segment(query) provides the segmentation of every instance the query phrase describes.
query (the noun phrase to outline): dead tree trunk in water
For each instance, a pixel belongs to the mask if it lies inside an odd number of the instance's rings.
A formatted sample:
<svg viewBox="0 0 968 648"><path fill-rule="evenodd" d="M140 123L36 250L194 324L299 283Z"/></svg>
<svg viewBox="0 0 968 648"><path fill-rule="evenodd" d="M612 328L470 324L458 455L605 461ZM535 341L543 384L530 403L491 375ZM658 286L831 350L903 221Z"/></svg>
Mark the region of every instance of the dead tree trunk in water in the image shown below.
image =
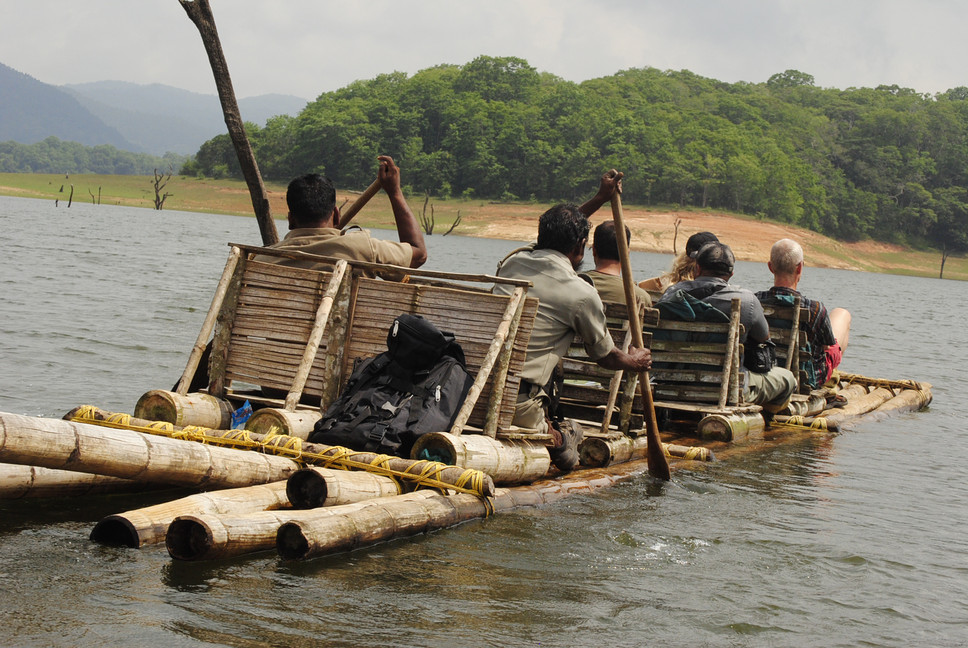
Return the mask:
<svg viewBox="0 0 968 648"><path fill-rule="evenodd" d="M208 0L178 0L198 29L210 61L227 128L238 157L243 175L247 183L264 245L268 245L278 242L278 234L273 220L267 195L261 175L244 128L228 69L217 32L211 8Z"/></svg>

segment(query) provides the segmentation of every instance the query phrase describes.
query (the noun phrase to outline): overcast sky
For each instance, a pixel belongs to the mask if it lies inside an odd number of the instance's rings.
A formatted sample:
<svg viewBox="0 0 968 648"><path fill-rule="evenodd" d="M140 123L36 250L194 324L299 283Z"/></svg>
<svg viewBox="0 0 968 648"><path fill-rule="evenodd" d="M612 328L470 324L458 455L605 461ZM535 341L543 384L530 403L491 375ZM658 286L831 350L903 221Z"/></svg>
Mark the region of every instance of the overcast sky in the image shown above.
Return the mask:
<svg viewBox="0 0 968 648"><path fill-rule="evenodd" d="M274 92L310 99L351 82L394 71L411 73L440 63L463 64L482 54L523 57L534 67L574 82L604 76L629 68L688 69L700 75L726 81L764 82L774 73L793 68L814 76L818 86L841 88L895 84L929 94L968 84L967 2L963 0L616 0L607 3L588 0L396 0L341 1L323 0L210 0L237 95L241 98ZM214 80L198 33L177 0L3 0L0 24L0 62L53 85L108 80L163 84L214 95Z"/></svg>

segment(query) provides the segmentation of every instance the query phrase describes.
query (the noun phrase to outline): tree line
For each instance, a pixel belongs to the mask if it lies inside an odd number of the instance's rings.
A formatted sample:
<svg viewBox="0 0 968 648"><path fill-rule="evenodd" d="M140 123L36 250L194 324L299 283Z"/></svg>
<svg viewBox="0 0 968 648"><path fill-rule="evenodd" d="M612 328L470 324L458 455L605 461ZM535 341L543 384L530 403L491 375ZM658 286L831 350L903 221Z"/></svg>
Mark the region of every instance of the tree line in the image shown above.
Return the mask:
<svg viewBox="0 0 968 648"><path fill-rule="evenodd" d="M642 205L676 205L730 210L803 226L848 242L869 237L911 244L931 242L957 252L968 248L968 88L960 87L932 96L897 86L839 89L817 87L812 76L795 70L777 73L764 83L726 83L684 71L662 71L650 68L625 70L608 77L575 83L539 71L520 58L482 56L465 65L440 65L409 76L398 72L360 81L319 97L295 117L281 116L247 128L264 178L282 181L306 172L322 172L341 187L362 189L373 177L376 154L389 153L400 163L410 192L422 195L546 201L581 197L604 168L626 171L625 201ZM238 164L228 136L219 136L203 144L183 172L238 177Z"/></svg>
<svg viewBox="0 0 968 648"><path fill-rule="evenodd" d="M0 172L11 173L63 173L121 175L150 175L157 169L179 168L186 160L187 156L169 153L162 157L141 153L120 150L110 145L86 146L76 142L65 141L52 136L32 144L24 144L12 141L0 142Z"/></svg>

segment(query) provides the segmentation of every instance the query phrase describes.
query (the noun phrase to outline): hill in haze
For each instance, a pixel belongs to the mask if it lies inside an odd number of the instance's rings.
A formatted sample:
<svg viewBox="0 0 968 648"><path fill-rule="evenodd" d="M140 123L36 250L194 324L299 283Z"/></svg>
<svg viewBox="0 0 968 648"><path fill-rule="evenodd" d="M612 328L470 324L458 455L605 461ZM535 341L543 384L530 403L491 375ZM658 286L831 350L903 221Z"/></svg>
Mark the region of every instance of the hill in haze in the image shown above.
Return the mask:
<svg viewBox="0 0 968 648"><path fill-rule="evenodd" d="M32 145L51 136L89 146L107 144L122 150L161 156L168 152L186 155L195 153L201 144L215 136L226 132L220 104L215 94L206 95L159 84L143 85L128 82L104 81L57 87L44 83L0 63L0 142L9 141ZM243 120L262 125L273 115L297 115L308 103L305 99L287 95L267 94L238 100Z"/></svg>
<svg viewBox="0 0 968 648"><path fill-rule="evenodd" d="M31 144L52 136L90 146L107 144L123 150L142 152L138 147L125 139L121 134L89 111L76 99L57 87L44 83L0 63L0 141L14 141L26 144Z"/></svg>
<svg viewBox="0 0 968 648"><path fill-rule="evenodd" d="M117 81L101 81L81 84L70 84L62 87L92 113L115 128L127 139L151 154L161 155L169 151L182 154L194 154L203 142L227 131L218 96L192 92L160 84L143 85ZM308 102L304 99L290 95L266 94L237 100L243 120L253 122L261 126L271 117L284 114L297 115Z"/></svg>

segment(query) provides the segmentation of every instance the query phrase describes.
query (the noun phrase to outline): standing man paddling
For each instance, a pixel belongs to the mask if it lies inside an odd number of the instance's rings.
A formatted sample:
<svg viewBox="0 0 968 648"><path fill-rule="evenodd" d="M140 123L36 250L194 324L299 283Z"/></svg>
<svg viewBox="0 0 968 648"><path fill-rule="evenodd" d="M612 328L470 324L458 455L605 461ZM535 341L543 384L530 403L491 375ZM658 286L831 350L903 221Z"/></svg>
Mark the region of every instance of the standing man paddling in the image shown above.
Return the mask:
<svg viewBox="0 0 968 648"><path fill-rule="evenodd" d="M540 299L527 351L513 422L517 426L551 434L554 440L550 453L555 466L565 472L578 466L577 446L584 433L573 420L562 426L550 419L548 411L554 371L577 333L582 339L590 359L609 370L647 371L651 366L651 353L648 349L630 348L627 353L616 347L607 329L602 301L594 287L577 273L585 253L590 227L588 217L609 200L620 187L621 174L613 170L603 175L597 194L580 207L573 204L559 204L546 211L539 219L537 243L513 252L498 265L497 276L529 280L534 284L527 293ZM498 283L492 292L509 295L510 287Z"/></svg>
<svg viewBox="0 0 968 648"><path fill-rule="evenodd" d="M378 181L389 197L400 242L375 240L364 230L354 227L341 232L338 226L340 215L334 186L328 179L318 174L309 174L298 177L291 181L287 190L288 219L289 231L283 240L268 247L272 249L293 250L350 260L382 263L412 268L420 267L427 259L426 245L418 223L404 197L401 186L399 169L390 156L379 156ZM298 267L320 267L320 263L266 256L260 260Z"/></svg>

